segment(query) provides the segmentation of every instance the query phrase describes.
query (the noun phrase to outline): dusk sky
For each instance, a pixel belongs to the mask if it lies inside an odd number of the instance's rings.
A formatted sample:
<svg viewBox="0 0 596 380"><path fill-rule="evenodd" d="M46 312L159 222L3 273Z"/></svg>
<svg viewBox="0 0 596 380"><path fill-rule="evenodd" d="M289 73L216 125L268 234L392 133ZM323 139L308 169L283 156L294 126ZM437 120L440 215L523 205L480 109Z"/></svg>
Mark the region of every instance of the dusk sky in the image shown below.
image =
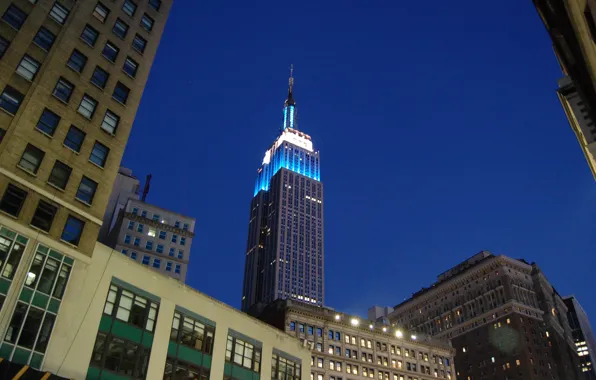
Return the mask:
<svg viewBox="0 0 596 380"><path fill-rule="evenodd" d="M299 129L310 135L321 156L321 174L325 195L325 304L342 311L365 316L370 305L395 305L436 280L437 275L482 250L537 262L561 295L575 294L593 321L596 315L596 295L593 291L596 262L596 184L555 93L561 75L547 32L530 0L507 0L489 3L475 0L447 1L230 1L175 0L122 163L140 178L153 174L148 202L197 218L187 284L234 307L240 306L249 212L256 172L281 127L289 64L295 64L295 94L299 115Z"/></svg>

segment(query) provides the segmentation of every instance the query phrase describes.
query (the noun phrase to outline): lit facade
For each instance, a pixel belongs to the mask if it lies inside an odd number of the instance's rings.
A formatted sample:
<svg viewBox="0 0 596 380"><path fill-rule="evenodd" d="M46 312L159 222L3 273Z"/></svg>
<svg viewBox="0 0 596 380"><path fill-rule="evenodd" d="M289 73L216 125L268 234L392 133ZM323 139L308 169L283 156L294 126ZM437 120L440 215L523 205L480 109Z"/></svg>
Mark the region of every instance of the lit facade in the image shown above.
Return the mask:
<svg viewBox="0 0 596 380"><path fill-rule="evenodd" d="M594 366L594 358L596 354L596 340L588 317L584 310L575 297L571 296L563 299L568 309L568 318L579 359L580 370L584 380L596 380L596 370Z"/></svg>
<svg viewBox="0 0 596 380"><path fill-rule="evenodd" d="M283 122L280 135L266 153L258 172L250 211L242 301L242 310L246 311L258 305L263 305L280 298L292 298L317 305L324 305L324 248L323 225L323 186L320 180L320 158L309 136L297 130L297 112L293 94L293 79L291 76L288 97L284 105Z"/></svg>

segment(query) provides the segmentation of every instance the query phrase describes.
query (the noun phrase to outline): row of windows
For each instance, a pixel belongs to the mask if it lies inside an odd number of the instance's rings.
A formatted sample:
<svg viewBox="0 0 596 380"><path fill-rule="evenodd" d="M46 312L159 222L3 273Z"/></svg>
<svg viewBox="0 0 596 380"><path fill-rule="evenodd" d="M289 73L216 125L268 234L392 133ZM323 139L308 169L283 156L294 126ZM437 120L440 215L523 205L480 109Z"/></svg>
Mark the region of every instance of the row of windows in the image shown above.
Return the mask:
<svg viewBox="0 0 596 380"><path fill-rule="evenodd" d="M147 210L139 210L139 208L135 207L134 206L130 212L134 215L139 215L139 211L140 211L140 215L145 218L149 218L149 214ZM151 218L153 221L160 222L163 224L167 224L168 220L164 219L163 220L159 214L157 214L153 213ZM182 229L186 231L188 231L190 226L189 223L183 223L183 225ZM181 222L177 219L174 224L175 229L176 228L181 228Z"/></svg>
<svg viewBox="0 0 596 380"><path fill-rule="evenodd" d="M142 247L142 242L141 238L135 237L133 238L131 235L125 234L123 240L125 244L131 244L136 247ZM145 249L149 251L153 251L154 247L154 242L151 240L147 240L145 243ZM164 253L164 245L160 244L156 244L155 252L162 254ZM184 259L184 250L178 248L178 253L177 255L178 259ZM168 253L170 257L174 257L176 252L175 248L170 247Z"/></svg>
<svg viewBox="0 0 596 380"><path fill-rule="evenodd" d="M167 231L160 230L158 234L156 228L149 227L147 232L148 236L153 237L157 236L161 240L165 240L167 236ZM179 238L178 234L172 234L171 239L171 243L178 243L183 246L187 245L186 244L186 237L180 236ZM145 228L143 223L136 223L136 232L143 233ZM128 224L127 229L133 231L135 228L135 221L129 221ZM188 228L187 224L184 225Z"/></svg>
<svg viewBox="0 0 596 380"><path fill-rule="evenodd" d="M378 379L381 380L406 380L406 377L403 375L394 374L390 374L387 372L379 372ZM324 380L324 375L311 373L310 378L312 380ZM343 380L343 378L341 377L331 376L330 375L329 380ZM407 380L418 380L418 378L416 377L409 376L408 375ZM373 376L367 375L370 377L374 377L374 374Z"/></svg>
<svg viewBox="0 0 596 380"><path fill-rule="evenodd" d="M151 264L151 257L148 255L143 255L141 263L144 265L150 265L155 268L161 269L161 258L153 258L153 262ZM170 273L174 267L174 274L181 274L181 264L174 264L170 261L165 261L165 270ZM135 260L137 259L137 252L131 250L130 257ZM121 249L121 253L128 256L128 249Z"/></svg>
<svg viewBox="0 0 596 380"><path fill-rule="evenodd" d="M391 359L391 368L416 372L418 368L417 364L408 362L404 363L402 360ZM331 360L329 362L329 368L337 371L341 371L342 362ZM357 351L346 349L346 357L357 360L358 359L358 355ZM373 363L373 358L372 354L362 353L361 358L363 362ZM377 357L377 364L389 367L388 359L385 357ZM431 367L420 365L420 372L422 373L431 374ZM324 358L317 358L317 367L323 368ZM332 355L335 354L341 357L341 353L334 352L330 346L330 348L328 353ZM434 368L434 371L438 376L439 370ZM317 351L321 351L318 348L317 346ZM313 358L313 366L314 364L314 356Z"/></svg>
<svg viewBox="0 0 596 380"><path fill-rule="evenodd" d="M28 192L16 186L9 184L0 202L0 210L15 217L18 217L27 197ZM37 207L31 220L30 225L41 230L48 232L52 226L58 207L53 204L43 200L39 200ZM76 246L78 245L84 228L85 222L69 214L62 231L61 240Z"/></svg>

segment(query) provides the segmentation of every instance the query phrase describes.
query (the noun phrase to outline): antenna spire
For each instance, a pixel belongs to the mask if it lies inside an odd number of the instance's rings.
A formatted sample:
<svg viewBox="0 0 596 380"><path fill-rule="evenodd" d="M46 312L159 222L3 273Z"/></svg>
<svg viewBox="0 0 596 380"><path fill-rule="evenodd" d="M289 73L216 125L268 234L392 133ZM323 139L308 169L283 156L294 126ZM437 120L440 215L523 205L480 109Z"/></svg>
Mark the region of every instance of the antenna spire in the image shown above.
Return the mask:
<svg viewBox="0 0 596 380"><path fill-rule="evenodd" d="M291 97L293 89L294 82L293 73L294 69L294 65L292 63L290 66L289 89L289 97Z"/></svg>
<svg viewBox="0 0 596 380"><path fill-rule="evenodd" d="M284 104L284 119L282 131L288 128L295 129L297 125L297 116L296 103L293 97L293 93L294 77L293 78L294 65L291 63L290 68L289 85L287 98Z"/></svg>

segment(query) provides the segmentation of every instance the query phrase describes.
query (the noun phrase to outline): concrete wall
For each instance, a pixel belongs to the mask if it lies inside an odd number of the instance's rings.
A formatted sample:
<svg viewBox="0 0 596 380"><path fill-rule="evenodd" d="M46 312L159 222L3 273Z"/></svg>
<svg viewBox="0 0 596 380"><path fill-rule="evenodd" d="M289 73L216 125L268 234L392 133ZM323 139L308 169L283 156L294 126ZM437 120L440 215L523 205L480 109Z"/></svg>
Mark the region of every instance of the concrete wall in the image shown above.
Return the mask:
<svg viewBox="0 0 596 380"><path fill-rule="evenodd" d="M259 321L244 314L237 310L136 262L105 246L98 243L94 251L91 265L80 262L75 263L47 351L43 369L68 378L85 379L110 283L114 277L133 285L161 298L147 377L149 379L162 379L164 370L173 315L176 304L216 322L216 330L211 371L211 379L222 379L224 370L226 341L229 327L262 342L261 379L270 379L272 348L276 348L302 360L302 379L308 379L310 372L310 351L300 345L298 340Z"/></svg>

